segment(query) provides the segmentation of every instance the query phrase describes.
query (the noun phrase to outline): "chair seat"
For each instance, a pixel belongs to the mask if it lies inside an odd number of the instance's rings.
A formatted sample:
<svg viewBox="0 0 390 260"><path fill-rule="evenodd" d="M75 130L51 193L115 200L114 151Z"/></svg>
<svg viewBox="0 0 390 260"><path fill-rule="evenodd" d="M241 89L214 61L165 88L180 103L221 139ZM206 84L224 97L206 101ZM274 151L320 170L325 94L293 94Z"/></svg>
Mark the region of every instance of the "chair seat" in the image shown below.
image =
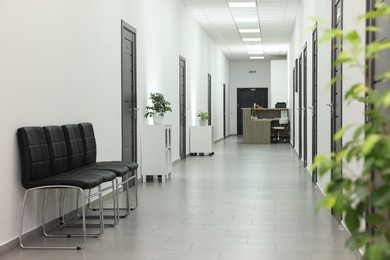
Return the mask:
<svg viewBox="0 0 390 260"><path fill-rule="evenodd" d="M69 174L73 174L77 175L79 174L92 175L96 175L102 178L104 183L105 182L106 182L114 180L117 176L114 172L105 170L95 169L88 169L80 168L82 169L77 169L66 172Z"/></svg>
<svg viewBox="0 0 390 260"><path fill-rule="evenodd" d="M286 128L282 127L272 127L272 128L278 130L282 130Z"/></svg>
<svg viewBox="0 0 390 260"><path fill-rule="evenodd" d="M104 170L105 171L109 171L113 172L116 176L117 177L122 177L129 173L129 169L125 166L119 165L111 165L107 164L105 165L101 165L97 163L93 163L86 165L81 169L89 170L93 170L100 171Z"/></svg>
<svg viewBox="0 0 390 260"><path fill-rule="evenodd" d="M101 162L98 162L95 164L100 165L110 165L123 166L127 167L130 171L133 171L137 169L138 167L138 163L134 162L122 161L105 161Z"/></svg>
<svg viewBox="0 0 390 260"><path fill-rule="evenodd" d="M71 186L78 187L82 189L90 189L94 188L98 186L103 182L103 178L97 175L76 173L73 174L65 173L63 174L59 174L52 176L34 180L29 182L28 185L24 185L24 188L28 189L42 186L61 185L66 185Z"/></svg>

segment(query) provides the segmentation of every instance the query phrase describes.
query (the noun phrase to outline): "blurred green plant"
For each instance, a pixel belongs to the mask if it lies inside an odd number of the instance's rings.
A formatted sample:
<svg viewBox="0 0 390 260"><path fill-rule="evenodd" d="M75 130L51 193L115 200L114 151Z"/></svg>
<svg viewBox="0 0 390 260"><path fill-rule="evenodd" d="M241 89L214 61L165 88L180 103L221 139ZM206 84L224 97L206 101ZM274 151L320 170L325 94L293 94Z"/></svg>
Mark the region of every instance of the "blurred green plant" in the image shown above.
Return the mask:
<svg viewBox="0 0 390 260"><path fill-rule="evenodd" d="M347 103L358 102L368 105L365 113L369 119L368 123L344 127L334 137L335 141L343 139L343 147L337 154L333 153L329 155L318 155L312 166L312 170L317 168L321 176L331 172L331 180L326 188L324 198L318 203L318 208L324 207L333 209L344 216L345 223L351 234L347 244L352 250L365 249L363 259L372 260L390 259L390 107L390 88L377 87L374 89L369 82L361 82L350 87L344 97ZM390 40L380 41L375 41L366 45L357 31L346 32L338 29L328 29L320 41L327 41L335 39L343 39L343 49L334 65L345 64L352 67L359 67L364 76L366 69L366 65L359 62L359 58L363 55L368 62L372 61L384 53L390 51ZM370 11L359 17L359 19L376 19L380 17L390 18L390 7L382 3L377 3L374 10ZM390 70L381 75L375 75L375 81L390 81ZM354 172L349 165L353 161L362 163L361 172ZM367 26L366 30L370 32L380 32L381 28ZM353 131L352 137L347 140L344 134L348 131ZM336 78L331 80L331 85L342 79Z"/></svg>

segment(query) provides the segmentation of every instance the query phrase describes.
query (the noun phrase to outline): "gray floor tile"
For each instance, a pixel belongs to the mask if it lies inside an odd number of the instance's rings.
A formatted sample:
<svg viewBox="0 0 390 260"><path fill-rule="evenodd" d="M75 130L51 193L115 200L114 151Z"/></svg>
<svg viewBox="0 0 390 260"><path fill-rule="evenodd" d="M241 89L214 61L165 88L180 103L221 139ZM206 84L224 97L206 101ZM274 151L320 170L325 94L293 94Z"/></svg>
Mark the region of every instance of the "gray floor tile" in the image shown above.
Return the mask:
<svg viewBox="0 0 390 260"><path fill-rule="evenodd" d="M356 260L356 256L346 248L344 232L339 230L337 221L325 210L316 213L315 209L321 195L289 144L269 145L243 145L240 137L231 137L215 144L214 156L190 157L176 164L173 173L165 184L155 179L138 185L139 207L133 211L114 228L107 228L101 237L88 239L86 247L82 251L24 250L17 248L0 257L0 259L41 260L90 259L173 260L256 260L260 259L273 260L327 260L331 259L344 260ZM35 243L42 242L38 239Z"/></svg>

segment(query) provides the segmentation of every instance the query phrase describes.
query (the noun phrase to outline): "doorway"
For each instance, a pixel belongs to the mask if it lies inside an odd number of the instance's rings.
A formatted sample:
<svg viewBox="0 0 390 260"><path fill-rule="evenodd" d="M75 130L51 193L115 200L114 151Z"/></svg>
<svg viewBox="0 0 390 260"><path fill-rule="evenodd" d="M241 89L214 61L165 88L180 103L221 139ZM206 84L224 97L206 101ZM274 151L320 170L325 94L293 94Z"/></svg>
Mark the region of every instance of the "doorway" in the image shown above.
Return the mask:
<svg viewBox="0 0 390 260"><path fill-rule="evenodd" d="M212 74L208 73L208 115L209 113L208 125L211 125L212 123L212 119L211 121L212 115L212 80L211 75Z"/></svg>
<svg viewBox="0 0 390 260"><path fill-rule="evenodd" d="M242 108L253 108L253 104L255 103L263 107L264 108L268 108L268 88L238 88L237 91L237 135L242 135L243 133L243 117Z"/></svg>
<svg viewBox="0 0 390 260"><path fill-rule="evenodd" d="M179 128L180 134L179 133L180 138L179 142L180 150L180 158L185 160L186 156L186 103L186 61L184 57L179 56L179 112L180 116L179 114L180 120L179 118L180 130Z"/></svg>
<svg viewBox="0 0 390 260"><path fill-rule="evenodd" d="M224 82L223 87L223 135L225 139L226 137L226 85Z"/></svg>
<svg viewBox="0 0 390 260"><path fill-rule="evenodd" d="M390 50L389 49L381 51L380 55L375 59L366 61L366 81L373 90L384 92L390 90L390 81L382 76L389 70ZM380 28L380 31L369 31L366 35L366 45L372 44L375 41L384 42L390 38L390 25L386 16L381 16L374 19L367 19L366 24L367 26L374 26ZM377 185L381 182L381 178L377 176L376 172L371 172L371 180L374 184L375 190L377 190ZM377 1L373 0L369 0L367 3L367 11L372 11L377 10L375 6ZM367 229L374 233L378 231L378 227L374 224L367 224ZM374 214L377 210L372 203L372 196L370 197L371 207L367 211L368 214ZM365 120L366 123L370 123L372 119L369 113L366 113ZM372 109L372 105L367 102L365 108L366 112ZM383 0L383 4L390 5L390 0ZM384 112L388 119L390 111L388 110Z"/></svg>
<svg viewBox="0 0 390 260"><path fill-rule="evenodd" d="M137 103L137 91L136 68L136 29L122 20L121 23L121 99L122 121L122 161L137 161L137 110L138 112Z"/></svg>
<svg viewBox="0 0 390 260"><path fill-rule="evenodd" d="M302 159L302 104L303 106L302 101L302 54L301 52L299 59L298 79L298 87L299 105L299 123L298 128L299 128L298 132L299 138L299 159Z"/></svg>
<svg viewBox="0 0 390 260"><path fill-rule="evenodd" d="M295 105L296 107L295 100L296 82L296 68L294 65L293 72L293 89L292 93L293 99L292 118L292 133L290 135L291 140L293 148L295 147Z"/></svg>
<svg viewBox="0 0 390 260"><path fill-rule="evenodd" d="M302 110L303 116L303 163L304 167L307 167L307 139L308 141L307 134L307 44L306 42L303 51L303 102L303 106Z"/></svg>
<svg viewBox="0 0 390 260"><path fill-rule="evenodd" d="M339 55L342 51L343 45L342 39L338 38L332 40L332 63L331 65L332 79L338 78L338 80L333 83L331 87L331 102L330 106L331 110L331 152L337 153L341 151L342 145L342 138L334 142L334 137L337 132L342 128L342 116L343 94L343 87L342 82L343 68L341 64L336 64L336 61ZM343 30L343 0L332 0L332 28ZM332 209L332 213L340 223L342 219L342 215L338 212ZM331 175L333 179L333 171Z"/></svg>
<svg viewBox="0 0 390 260"><path fill-rule="evenodd" d="M312 42L313 46L312 47L312 108L311 106L312 114L312 163L314 162L317 154L318 148L318 131L317 126L318 128L317 120L318 122L317 114L318 108L317 104L318 92L318 79L317 81L318 73L318 33L317 29L318 27L317 22L312 35ZM312 182L317 183L318 178L317 176L318 172L316 167L312 172Z"/></svg>

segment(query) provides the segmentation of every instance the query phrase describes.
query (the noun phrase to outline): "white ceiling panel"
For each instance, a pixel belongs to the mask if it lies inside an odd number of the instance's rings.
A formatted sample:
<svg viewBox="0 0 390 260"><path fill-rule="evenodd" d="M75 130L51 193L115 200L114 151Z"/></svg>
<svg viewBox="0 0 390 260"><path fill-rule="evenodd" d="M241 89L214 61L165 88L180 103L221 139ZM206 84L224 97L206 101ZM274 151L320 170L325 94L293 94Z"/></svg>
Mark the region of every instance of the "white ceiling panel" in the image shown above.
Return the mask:
<svg viewBox="0 0 390 260"><path fill-rule="evenodd" d="M248 48L247 45L257 45L264 53L265 59L278 59L286 57L290 38L300 2L300 0L200 0L181 0L210 36L230 60L249 60ZM243 8L235 7L230 8L227 2L256 2L257 7L247 7ZM244 42L241 38L261 38L261 42L252 43ZM259 33L240 33L238 29L260 29ZM256 19L253 21L239 21L239 19L249 19L247 18Z"/></svg>

